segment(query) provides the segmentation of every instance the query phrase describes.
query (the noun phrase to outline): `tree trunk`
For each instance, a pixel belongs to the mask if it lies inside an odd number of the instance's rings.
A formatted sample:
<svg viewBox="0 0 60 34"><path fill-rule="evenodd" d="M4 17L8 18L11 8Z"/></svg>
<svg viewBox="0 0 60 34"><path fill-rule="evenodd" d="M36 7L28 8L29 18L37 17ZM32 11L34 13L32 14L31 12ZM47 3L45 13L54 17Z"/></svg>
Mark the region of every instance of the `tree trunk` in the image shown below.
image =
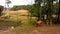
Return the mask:
<svg viewBox="0 0 60 34"><path fill-rule="evenodd" d="M41 8L40 10L41 4L41 0L36 0L35 3L37 3L38 11L37 15L38 13L37 19L38 17L37 21L41 20Z"/></svg>
<svg viewBox="0 0 60 34"><path fill-rule="evenodd" d="M60 25L60 0L59 0L59 4L58 15L58 19L57 20Z"/></svg>
<svg viewBox="0 0 60 34"><path fill-rule="evenodd" d="M47 1L48 7L48 8L46 12L47 16L47 18L48 22L46 23L50 24L51 16L52 9L51 9L53 5L53 0L47 0L48 2Z"/></svg>

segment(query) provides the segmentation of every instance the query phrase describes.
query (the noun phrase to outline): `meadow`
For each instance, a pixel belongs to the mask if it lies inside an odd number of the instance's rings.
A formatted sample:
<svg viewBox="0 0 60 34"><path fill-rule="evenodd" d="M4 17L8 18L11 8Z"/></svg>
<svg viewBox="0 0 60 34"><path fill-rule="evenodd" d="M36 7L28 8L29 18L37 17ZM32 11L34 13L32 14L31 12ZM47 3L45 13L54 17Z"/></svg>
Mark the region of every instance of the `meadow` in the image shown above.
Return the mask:
<svg viewBox="0 0 60 34"><path fill-rule="evenodd" d="M35 17L30 17L31 14L27 11L29 10L21 10L13 11L7 10L3 12L3 14L0 19L0 24L3 25L11 26L15 26L23 24L22 26L28 25L32 25L34 20L37 18Z"/></svg>

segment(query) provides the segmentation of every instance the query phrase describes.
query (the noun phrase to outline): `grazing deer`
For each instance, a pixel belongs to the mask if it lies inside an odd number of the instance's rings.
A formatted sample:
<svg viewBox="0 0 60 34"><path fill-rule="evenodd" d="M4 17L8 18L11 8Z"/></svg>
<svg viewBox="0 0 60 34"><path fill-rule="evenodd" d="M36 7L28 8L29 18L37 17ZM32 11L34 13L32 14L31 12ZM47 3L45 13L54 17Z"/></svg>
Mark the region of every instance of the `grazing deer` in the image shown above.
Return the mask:
<svg viewBox="0 0 60 34"><path fill-rule="evenodd" d="M43 22L42 20L39 20L35 21L36 26L40 26Z"/></svg>

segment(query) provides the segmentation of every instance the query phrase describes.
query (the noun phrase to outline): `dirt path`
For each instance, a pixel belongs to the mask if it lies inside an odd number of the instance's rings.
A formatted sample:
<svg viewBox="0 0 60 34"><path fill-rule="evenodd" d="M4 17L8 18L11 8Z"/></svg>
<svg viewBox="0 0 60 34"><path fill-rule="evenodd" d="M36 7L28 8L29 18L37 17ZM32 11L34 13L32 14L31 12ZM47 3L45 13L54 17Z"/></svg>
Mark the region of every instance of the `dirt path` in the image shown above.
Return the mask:
<svg viewBox="0 0 60 34"><path fill-rule="evenodd" d="M38 27L37 30L38 32L35 34L39 33L37 34L60 34L60 25L54 26L56 25L52 26L48 26Z"/></svg>
<svg viewBox="0 0 60 34"><path fill-rule="evenodd" d="M12 28L9 26L0 26L0 34L2 34L8 32L10 32L8 31Z"/></svg>
<svg viewBox="0 0 60 34"><path fill-rule="evenodd" d="M0 34L60 34L60 25L50 25L46 26L48 25L44 25L39 27L32 26L20 27L20 26L15 28L14 30L10 29L4 31L0 31ZM13 31L10 31L11 30Z"/></svg>

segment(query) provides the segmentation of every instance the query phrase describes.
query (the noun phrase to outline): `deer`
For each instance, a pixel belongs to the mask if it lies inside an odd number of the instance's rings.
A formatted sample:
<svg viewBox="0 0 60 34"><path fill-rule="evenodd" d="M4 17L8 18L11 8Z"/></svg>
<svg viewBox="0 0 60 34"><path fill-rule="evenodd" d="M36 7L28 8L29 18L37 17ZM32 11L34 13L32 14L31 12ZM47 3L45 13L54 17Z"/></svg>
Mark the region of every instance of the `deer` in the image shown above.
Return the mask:
<svg viewBox="0 0 60 34"><path fill-rule="evenodd" d="M36 20L35 23L36 26L40 26L43 22L42 20Z"/></svg>

